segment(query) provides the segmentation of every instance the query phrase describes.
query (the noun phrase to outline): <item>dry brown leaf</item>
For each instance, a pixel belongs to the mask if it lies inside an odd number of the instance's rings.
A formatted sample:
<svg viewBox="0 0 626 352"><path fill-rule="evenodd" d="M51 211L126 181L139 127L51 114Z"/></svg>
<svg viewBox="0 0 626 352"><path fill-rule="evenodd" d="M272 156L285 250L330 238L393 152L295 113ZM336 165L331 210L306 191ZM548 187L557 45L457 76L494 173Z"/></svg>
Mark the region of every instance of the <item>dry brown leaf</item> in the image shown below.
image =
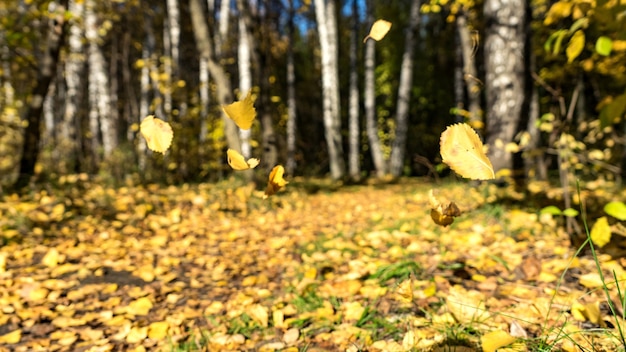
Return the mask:
<svg viewBox="0 0 626 352"><path fill-rule="evenodd" d="M282 165L276 165L272 170L269 176L268 184L263 198L265 199L273 195L286 185L288 183L283 177L284 173L284 169Z"/></svg>

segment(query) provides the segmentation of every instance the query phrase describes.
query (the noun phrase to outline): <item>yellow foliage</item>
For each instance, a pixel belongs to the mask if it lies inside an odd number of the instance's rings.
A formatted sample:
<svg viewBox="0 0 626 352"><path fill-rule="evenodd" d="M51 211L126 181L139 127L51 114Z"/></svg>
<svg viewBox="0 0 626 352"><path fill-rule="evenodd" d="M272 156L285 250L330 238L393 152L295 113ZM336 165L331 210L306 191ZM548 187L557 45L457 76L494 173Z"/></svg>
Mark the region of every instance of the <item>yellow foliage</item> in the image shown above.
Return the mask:
<svg viewBox="0 0 626 352"><path fill-rule="evenodd" d="M392 25L392 23L381 19L374 22L370 31L368 35L364 38L363 42L365 43L369 37L377 41L379 41L384 38L390 29Z"/></svg>
<svg viewBox="0 0 626 352"><path fill-rule="evenodd" d="M442 134L440 140L440 150L443 162L447 164L454 171L463 177L478 180L486 180L495 178L493 167L490 161L485 154L483 149L483 145L478 135L468 124L460 123L448 127Z"/></svg>
<svg viewBox="0 0 626 352"><path fill-rule="evenodd" d="M244 99L222 107L227 116L233 120L238 127L244 130L247 130L251 128L253 122L256 117L256 110L254 107L254 100L252 94L252 90L250 90L244 98Z"/></svg>
<svg viewBox="0 0 626 352"><path fill-rule="evenodd" d="M265 199L279 191L282 188L288 183L283 177L284 173L284 167L281 165L276 165L270 173L267 187L263 198Z"/></svg>
<svg viewBox="0 0 626 352"><path fill-rule="evenodd" d="M611 230L608 221L607 217L602 216L594 224L591 230L590 237L594 244L601 248L610 242L611 238Z"/></svg>
<svg viewBox="0 0 626 352"><path fill-rule="evenodd" d="M150 115L143 120L140 126L141 133L146 140L148 148L156 152L165 153L170 146L173 138L173 131L170 125L166 122L154 117L155 116Z"/></svg>

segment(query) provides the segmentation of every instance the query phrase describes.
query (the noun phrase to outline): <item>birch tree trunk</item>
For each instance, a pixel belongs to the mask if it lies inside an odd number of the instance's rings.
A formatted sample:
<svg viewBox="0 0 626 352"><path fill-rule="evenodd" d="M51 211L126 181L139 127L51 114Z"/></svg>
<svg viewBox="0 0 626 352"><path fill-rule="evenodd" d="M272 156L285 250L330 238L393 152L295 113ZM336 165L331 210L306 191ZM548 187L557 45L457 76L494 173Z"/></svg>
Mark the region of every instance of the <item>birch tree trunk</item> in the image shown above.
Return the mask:
<svg viewBox="0 0 626 352"><path fill-rule="evenodd" d="M297 108L295 92L295 78L294 55L294 37L295 31L294 20L295 12L293 0L288 0L289 4L288 42L287 55L287 95L288 117L286 130L287 138L287 153L286 170L288 174L293 175L296 168L296 162L295 158L296 150L296 121L297 117L296 110Z"/></svg>
<svg viewBox="0 0 626 352"><path fill-rule="evenodd" d="M420 20L420 16L419 12L421 4L420 0L413 0L410 12L409 26L406 30L404 53L402 58L396 115L396 123L395 138L392 144L392 151L390 159L390 172L392 176L397 177L401 175L403 171L406 146L406 141L408 129L408 115L410 104L410 99L413 76L413 61L417 30Z"/></svg>
<svg viewBox="0 0 626 352"><path fill-rule="evenodd" d="M245 6L242 0L237 0L237 5L239 10L238 27L239 38L238 47L238 60L237 60L239 72L239 93L241 98L245 97L252 87L251 66L251 45L249 35L244 16L247 16ZM250 145L251 129L245 130L239 128L239 135L241 142L242 155L247 158L251 157L251 147ZM267 94L267 92L262 92L263 94Z"/></svg>
<svg viewBox="0 0 626 352"><path fill-rule="evenodd" d="M98 34L98 26L94 0L86 0L85 5L85 35L88 45L89 81L88 87L90 108L90 118L94 142L98 139L98 132L101 132L103 154L105 158L109 157L118 144L118 133L117 122L113 117L111 113L111 106L108 74L106 68L106 62L99 44L100 38ZM99 161L99 155L94 160ZM97 149L96 154L100 153Z"/></svg>
<svg viewBox="0 0 626 352"><path fill-rule="evenodd" d="M60 50L63 44L65 26L64 13L68 6L68 0L63 0L51 11L51 15L48 20L48 31L46 41L46 47L39 58L37 68L38 68L37 77L26 112L25 120L28 124L24 133L24 140L18 178L14 186L18 190L22 190L30 183L30 177L34 174L35 166L39 152L39 147L40 131L44 100L49 88L49 86L54 77L58 62Z"/></svg>
<svg viewBox="0 0 626 352"><path fill-rule="evenodd" d="M380 178L384 177L387 172L387 166L383 155L381 143L378 132L379 128L376 116L375 87L375 41L369 38L365 44L364 63L364 106L366 125L366 129L369 143L369 147L375 169L376 169L376 176ZM374 15L373 0L368 0L368 18L367 22L370 27L374 22Z"/></svg>
<svg viewBox="0 0 626 352"><path fill-rule="evenodd" d="M349 99L349 176L354 180L359 180L360 176L360 158L359 141L360 137L359 120L359 100L357 46L359 34L359 24L358 5L357 0L352 0L352 27L350 41L350 76Z"/></svg>
<svg viewBox="0 0 626 352"><path fill-rule="evenodd" d="M487 133L488 154L495 171L513 168L513 155L505 150L505 145L512 141L521 119L521 113L525 97L525 21L526 11L525 0L486 0L484 6L484 13L487 25L485 43L486 95Z"/></svg>
<svg viewBox="0 0 626 352"><path fill-rule="evenodd" d="M325 128L325 135L328 147L331 178L336 180L342 178L345 174L345 164L343 158L343 151L341 131L341 122L338 80L337 47L337 32L336 27L335 4L334 0L315 0L314 2L320 40L322 69L323 116Z"/></svg>
<svg viewBox="0 0 626 352"><path fill-rule="evenodd" d="M465 12L461 10L457 15L456 22L458 34L463 61L463 79L465 84L468 100L468 110L470 114L470 124L480 132L484 128L479 128L479 126L484 126L482 111L480 105L480 87L478 83L474 54L475 52L474 48L476 44L472 39Z"/></svg>
<svg viewBox="0 0 626 352"><path fill-rule="evenodd" d="M224 68L217 63L214 57L214 49L208 26L206 22L206 17L204 9L200 0L189 0L190 10L193 30L196 41L197 49L201 57L206 60L209 72L214 79L217 87L217 93L218 103L222 105L230 104L233 100L231 84ZM228 148L240 151L240 142L237 127L232 120L222 113L222 120L224 125Z"/></svg>
<svg viewBox="0 0 626 352"><path fill-rule="evenodd" d="M140 80L140 95L139 114L138 121L139 123L150 114L150 73L149 64L155 41L153 33L151 30L147 29L145 35L144 42L142 46L142 58L143 66L141 67ZM147 149L147 145L144 138L137 138L137 147L139 170L146 170L146 165L147 161L146 157ZM152 25L151 16L144 16L144 27L151 28Z"/></svg>

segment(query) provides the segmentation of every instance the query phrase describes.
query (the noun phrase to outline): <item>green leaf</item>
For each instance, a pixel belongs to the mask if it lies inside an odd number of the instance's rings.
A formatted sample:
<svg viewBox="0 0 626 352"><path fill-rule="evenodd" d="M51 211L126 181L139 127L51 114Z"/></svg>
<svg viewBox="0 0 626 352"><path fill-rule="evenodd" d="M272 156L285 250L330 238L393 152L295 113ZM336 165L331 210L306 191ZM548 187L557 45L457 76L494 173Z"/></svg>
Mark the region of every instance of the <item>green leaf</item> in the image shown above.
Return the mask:
<svg viewBox="0 0 626 352"><path fill-rule="evenodd" d="M585 35L583 31L577 30L572 36L570 40L566 49L566 54L568 61L568 63L572 63L582 52L584 48L585 42Z"/></svg>
<svg viewBox="0 0 626 352"><path fill-rule="evenodd" d="M596 42L595 49L598 54L604 56L609 56L611 52L612 48L612 40L609 38L605 36L600 36Z"/></svg>
<svg viewBox="0 0 626 352"><path fill-rule="evenodd" d="M553 56L559 53L561 48L562 42L567 33L567 31L563 29L558 31L553 34L556 38L554 47L552 52Z"/></svg>
<svg viewBox="0 0 626 352"><path fill-rule="evenodd" d="M552 205L550 206L545 207L539 212L542 214L561 215L563 214L561 210L557 207Z"/></svg>
<svg viewBox="0 0 626 352"><path fill-rule="evenodd" d="M573 217L571 218L578 216L579 212L576 210L572 208L568 208L562 211L563 215L567 217Z"/></svg>
<svg viewBox="0 0 626 352"><path fill-rule="evenodd" d="M617 96L609 103L602 108L600 112L600 120L602 128L609 126L615 123L619 123L623 115L626 111L626 93Z"/></svg>
<svg viewBox="0 0 626 352"><path fill-rule="evenodd" d="M569 30L569 34L573 33L579 29L582 28L586 28L589 22L589 19L585 17L583 17L574 22L571 26Z"/></svg>
<svg viewBox="0 0 626 352"><path fill-rule="evenodd" d="M617 201L613 201L605 205L604 210L607 214L621 221L626 221L626 205L622 202Z"/></svg>

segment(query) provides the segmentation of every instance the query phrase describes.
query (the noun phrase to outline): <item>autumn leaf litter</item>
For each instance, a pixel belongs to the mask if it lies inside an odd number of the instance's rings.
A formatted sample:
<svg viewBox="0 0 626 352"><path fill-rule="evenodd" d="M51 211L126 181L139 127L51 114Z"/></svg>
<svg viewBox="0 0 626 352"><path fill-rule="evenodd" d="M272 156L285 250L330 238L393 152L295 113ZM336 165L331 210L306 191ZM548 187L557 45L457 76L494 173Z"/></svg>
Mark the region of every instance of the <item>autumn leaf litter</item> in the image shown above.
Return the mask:
<svg viewBox="0 0 626 352"><path fill-rule="evenodd" d="M179 344L211 350L295 350L306 347L310 350L430 350L450 342L451 331L472 329L465 342L466 346L481 346L480 336L497 336L503 340L482 341L483 345L516 337L539 338L567 349L566 334L583 346L616 346L609 336L579 333L609 322L593 261L585 257L571 259L574 252L557 219L528 210L485 202L499 191L492 185L473 188L462 185L437 186L439 199L456 202L463 213L450 227L443 228L431 221L428 192L433 185L412 181L381 187L366 186L309 194L296 186L268 200L250 186L231 188L206 185L162 188L155 186L108 189L86 181L74 180L60 191L40 192L26 198L8 197L0 205L4 243L0 253L0 344L15 350L135 350L170 349ZM626 275L620 262L601 256L605 269L622 279Z"/></svg>

